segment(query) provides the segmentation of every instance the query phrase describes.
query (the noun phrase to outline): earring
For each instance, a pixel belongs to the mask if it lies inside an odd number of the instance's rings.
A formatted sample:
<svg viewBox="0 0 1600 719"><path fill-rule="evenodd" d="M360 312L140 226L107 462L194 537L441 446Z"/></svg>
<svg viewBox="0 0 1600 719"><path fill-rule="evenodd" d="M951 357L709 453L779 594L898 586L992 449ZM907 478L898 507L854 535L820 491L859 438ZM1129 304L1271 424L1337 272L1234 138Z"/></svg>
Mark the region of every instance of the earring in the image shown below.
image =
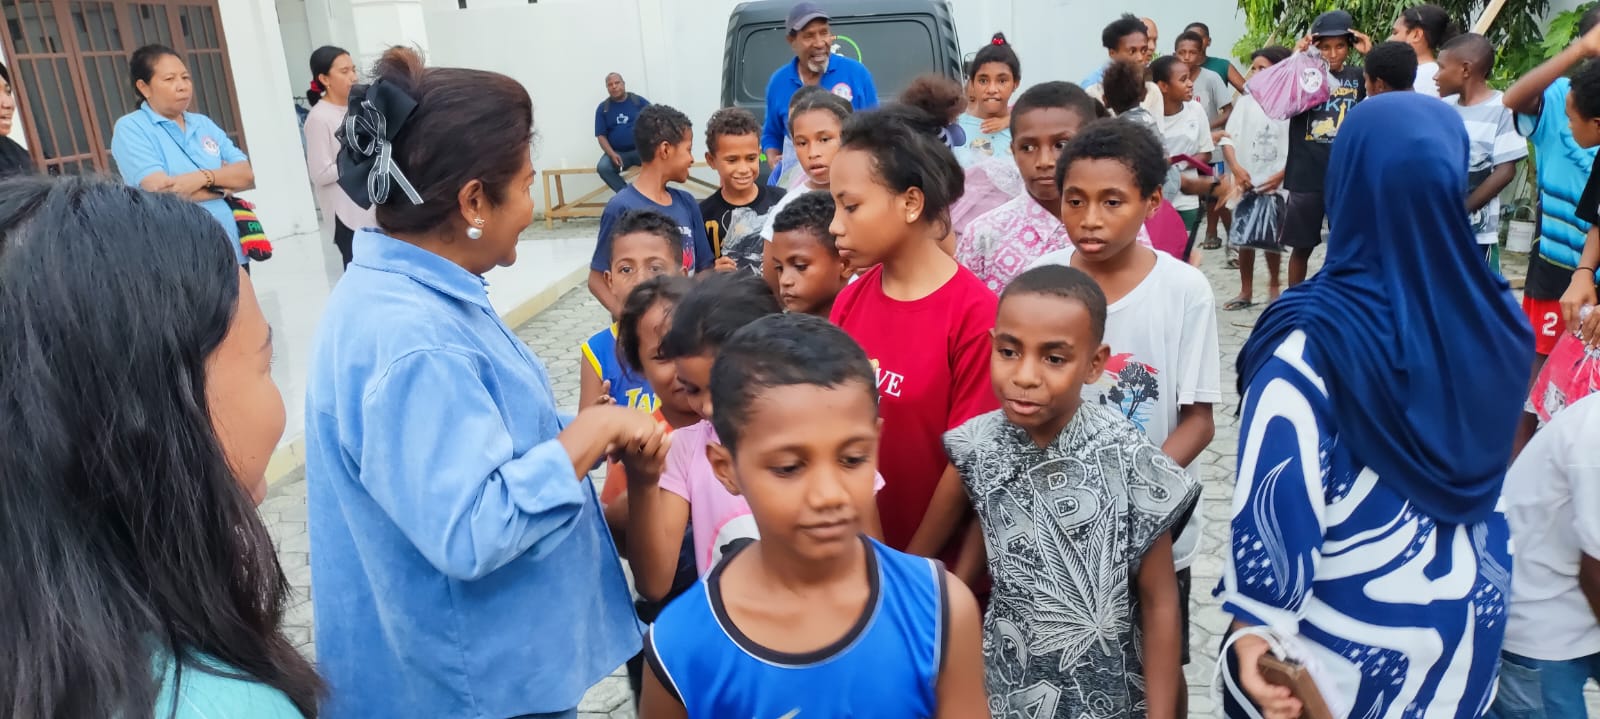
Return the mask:
<svg viewBox="0 0 1600 719"><path fill-rule="evenodd" d="M482 238L483 234L482 226L484 225L484 220L480 218L473 220L474 227L469 227L466 231L466 235L469 240L478 240Z"/></svg>

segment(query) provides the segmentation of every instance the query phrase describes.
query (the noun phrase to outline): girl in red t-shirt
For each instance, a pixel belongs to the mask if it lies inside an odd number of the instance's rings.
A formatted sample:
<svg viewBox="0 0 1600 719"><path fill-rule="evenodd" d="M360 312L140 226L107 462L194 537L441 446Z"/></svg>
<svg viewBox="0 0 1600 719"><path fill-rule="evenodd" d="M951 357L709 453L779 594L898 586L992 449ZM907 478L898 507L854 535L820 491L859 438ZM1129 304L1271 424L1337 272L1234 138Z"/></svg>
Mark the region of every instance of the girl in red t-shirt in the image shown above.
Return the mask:
<svg viewBox="0 0 1600 719"><path fill-rule="evenodd" d="M943 433L998 406L989 384L990 333L996 313L996 296L979 279L944 252L937 243L950 232L950 207L963 191L963 170L939 135L943 119L915 106L898 105L853 116L844 126L841 147L832 164L831 189L838 207L831 228L840 252L853 268L870 268L838 296L830 317L863 347L874 364L884 426L878 465L886 483L878 498L886 543L897 549L928 556L951 555L969 505L958 476L940 445Z"/></svg>

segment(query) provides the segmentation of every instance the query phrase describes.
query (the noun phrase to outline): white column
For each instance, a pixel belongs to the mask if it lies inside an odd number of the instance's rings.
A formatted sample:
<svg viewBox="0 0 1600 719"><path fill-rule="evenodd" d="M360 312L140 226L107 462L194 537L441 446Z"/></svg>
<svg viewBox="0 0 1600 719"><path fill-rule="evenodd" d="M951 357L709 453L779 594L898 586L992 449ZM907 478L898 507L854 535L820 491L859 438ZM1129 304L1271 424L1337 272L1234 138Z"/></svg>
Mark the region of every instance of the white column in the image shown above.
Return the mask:
<svg viewBox="0 0 1600 719"><path fill-rule="evenodd" d="M349 8L353 42L345 48L354 54L358 68L369 68L387 48L397 45L414 47L426 53L429 45L422 0L329 0L337 16L339 4Z"/></svg>

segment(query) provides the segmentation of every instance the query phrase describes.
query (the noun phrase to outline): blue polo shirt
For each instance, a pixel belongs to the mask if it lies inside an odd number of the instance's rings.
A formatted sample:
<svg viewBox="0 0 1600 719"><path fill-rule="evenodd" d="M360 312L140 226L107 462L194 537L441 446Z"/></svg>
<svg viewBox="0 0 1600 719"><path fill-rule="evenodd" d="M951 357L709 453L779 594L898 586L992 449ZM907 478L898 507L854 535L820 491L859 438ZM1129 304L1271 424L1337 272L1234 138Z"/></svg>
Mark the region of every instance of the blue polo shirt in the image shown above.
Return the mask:
<svg viewBox="0 0 1600 719"><path fill-rule="evenodd" d="M617 102L608 99L597 106L595 117L595 137L605 136L613 149L620 153L635 150L634 125L640 111L649 105L649 101L641 96L629 93L623 101Z"/></svg>
<svg viewBox="0 0 1600 719"><path fill-rule="evenodd" d="M145 102L138 109L120 118L114 126L111 149L118 170L127 185L137 187L150 175L161 172L169 176L181 175L202 169L215 171L225 164L247 161L247 157L217 125L204 114L184 113L184 126L153 111ZM197 203L216 219L226 232L240 265L246 262L239 240L238 229L231 210L223 199Z"/></svg>
<svg viewBox="0 0 1600 719"><path fill-rule="evenodd" d="M788 112L791 98L803 85L798 67L798 58L794 58L774 72L765 91L766 111L762 148L785 148L785 139L788 134ZM858 61L839 55L833 55L826 70L820 78L820 86L848 99L856 111L878 107L877 91L870 71Z"/></svg>

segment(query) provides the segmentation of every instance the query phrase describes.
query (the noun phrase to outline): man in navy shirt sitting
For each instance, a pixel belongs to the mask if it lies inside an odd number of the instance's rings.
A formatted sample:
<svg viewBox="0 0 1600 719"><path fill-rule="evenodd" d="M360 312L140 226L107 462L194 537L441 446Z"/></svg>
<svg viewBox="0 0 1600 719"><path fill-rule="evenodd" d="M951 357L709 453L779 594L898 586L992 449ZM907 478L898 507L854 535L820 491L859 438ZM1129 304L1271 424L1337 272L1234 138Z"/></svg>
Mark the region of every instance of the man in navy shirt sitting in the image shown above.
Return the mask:
<svg viewBox="0 0 1600 719"><path fill-rule="evenodd" d="M829 16L814 2L799 2L791 9L786 23L788 40L797 58L776 70L769 81L766 91L766 110L762 147L769 162L783 157L783 166L774 166L774 185L781 169L794 166L795 162L792 146L787 143L789 106L792 96L804 85L819 85L850 102L856 111L878 106L877 92L871 74L863 64L850 58L833 54L834 35L831 30Z"/></svg>
<svg viewBox="0 0 1600 719"><path fill-rule="evenodd" d="M636 147L633 124L640 111L651 103L643 97L627 92L625 82L620 74L612 73L606 76L608 99L598 105L595 115L595 133L603 154L597 164L597 171L605 183L614 191L619 191L627 185L621 174L626 170L641 165L641 159Z"/></svg>

